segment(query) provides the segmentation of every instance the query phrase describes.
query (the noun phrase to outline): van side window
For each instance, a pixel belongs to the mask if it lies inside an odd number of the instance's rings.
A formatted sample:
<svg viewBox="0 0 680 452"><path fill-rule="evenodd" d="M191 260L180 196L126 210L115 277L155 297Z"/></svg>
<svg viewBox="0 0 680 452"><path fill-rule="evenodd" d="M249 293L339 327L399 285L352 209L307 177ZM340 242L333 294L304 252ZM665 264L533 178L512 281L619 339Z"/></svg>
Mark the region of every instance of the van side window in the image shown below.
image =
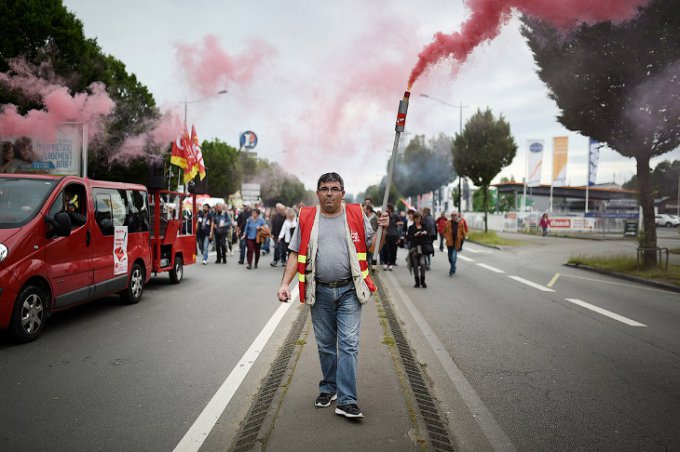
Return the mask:
<svg viewBox="0 0 680 452"><path fill-rule="evenodd" d="M59 194L56 198L49 211L48 216L53 219L57 213L63 212L69 215L71 222L72 228L80 227L86 223L87 213L87 206L86 191L84 185L73 183L66 186Z"/></svg>
<svg viewBox="0 0 680 452"><path fill-rule="evenodd" d="M114 226L120 226L127 225L126 220L127 206L126 208L127 195L125 190L105 189L98 188L93 190L95 201L95 219L102 233L107 236L114 234Z"/></svg>
<svg viewBox="0 0 680 452"><path fill-rule="evenodd" d="M149 223L147 201L147 196L146 192L134 190L127 190L127 223L130 233L137 232L145 232L149 230Z"/></svg>

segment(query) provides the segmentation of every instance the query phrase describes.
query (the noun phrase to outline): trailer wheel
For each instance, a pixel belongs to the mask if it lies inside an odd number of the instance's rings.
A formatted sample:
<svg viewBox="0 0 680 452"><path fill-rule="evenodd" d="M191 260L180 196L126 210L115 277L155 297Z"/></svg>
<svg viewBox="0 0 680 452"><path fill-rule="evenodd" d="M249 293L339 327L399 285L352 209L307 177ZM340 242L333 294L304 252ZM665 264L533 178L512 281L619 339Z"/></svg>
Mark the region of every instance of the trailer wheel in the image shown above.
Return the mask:
<svg viewBox="0 0 680 452"><path fill-rule="evenodd" d="M21 291L16 300L12 314L9 332L12 338L17 342L24 343L36 339L42 330L47 318L48 301L47 296L43 289L35 285L28 285Z"/></svg>
<svg viewBox="0 0 680 452"><path fill-rule="evenodd" d="M140 301L143 293L144 277L144 271L139 264L135 263L132 268L130 275L128 286L124 291L120 292L121 300L126 304L135 304Z"/></svg>
<svg viewBox="0 0 680 452"><path fill-rule="evenodd" d="M182 257L179 255L175 257L175 262L173 268L169 273L170 279L173 284L177 284L181 282L183 278L183 262Z"/></svg>

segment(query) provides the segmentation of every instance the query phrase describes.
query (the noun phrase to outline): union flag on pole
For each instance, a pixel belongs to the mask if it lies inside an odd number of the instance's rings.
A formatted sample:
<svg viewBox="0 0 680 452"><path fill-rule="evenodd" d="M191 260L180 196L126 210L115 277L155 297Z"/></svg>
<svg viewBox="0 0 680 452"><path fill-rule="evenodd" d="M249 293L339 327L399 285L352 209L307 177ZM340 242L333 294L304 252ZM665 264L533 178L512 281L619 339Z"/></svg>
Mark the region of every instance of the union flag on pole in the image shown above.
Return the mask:
<svg viewBox="0 0 680 452"><path fill-rule="evenodd" d="M206 175L206 171L203 158L199 140L196 133L194 125L192 125L191 141L191 145L193 149L195 158L197 166L197 171L199 175L200 180L204 179Z"/></svg>
<svg viewBox="0 0 680 452"><path fill-rule="evenodd" d="M187 145L189 140L185 129L182 135L179 135L172 144L171 157L170 161L172 165L173 164L186 170L189 166L189 153L190 151Z"/></svg>

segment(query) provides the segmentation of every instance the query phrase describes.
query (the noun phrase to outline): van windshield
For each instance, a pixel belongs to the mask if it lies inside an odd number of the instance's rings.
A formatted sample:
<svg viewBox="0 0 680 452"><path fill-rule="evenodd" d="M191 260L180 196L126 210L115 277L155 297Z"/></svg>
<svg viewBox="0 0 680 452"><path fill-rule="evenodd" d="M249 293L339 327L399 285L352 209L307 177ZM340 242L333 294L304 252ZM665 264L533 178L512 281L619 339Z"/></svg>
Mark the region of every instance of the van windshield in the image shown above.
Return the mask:
<svg viewBox="0 0 680 452"><path fill-rule="evenodd" d="M22 226L33 218L41 208L47 197L56 185L57 181L53 180L25 178L0 178L0 229L5 229L16 228Z"/></svg>

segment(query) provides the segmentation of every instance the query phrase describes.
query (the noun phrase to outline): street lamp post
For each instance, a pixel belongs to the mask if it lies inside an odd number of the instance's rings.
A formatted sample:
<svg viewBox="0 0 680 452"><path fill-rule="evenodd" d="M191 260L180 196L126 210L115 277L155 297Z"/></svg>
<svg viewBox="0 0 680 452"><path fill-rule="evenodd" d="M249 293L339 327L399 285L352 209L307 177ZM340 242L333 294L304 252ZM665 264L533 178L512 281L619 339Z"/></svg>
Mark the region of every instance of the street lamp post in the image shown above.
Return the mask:
<svg viewBox="0 0 680 452"><path fill-rule="evenodd" d="M461 101L460 105L454 105L439 99L433 97L425 93L420 93L420 96L427 98L440 103L449 107L459 109L459 134L463 135L462 134L462 114L463 108L468 108L469 106L463 106ZM462 213L462 179L460 173L458 173L458 208Z"/></svg>
<svg viewBox="0 0 680 452"><path fill-rule="evenodd" d="M187 128L187 116L188 104L191 104L200 102L209 98L224 94L228 92L226 89L222 89L216 93L208 95L198 99L190 101L189 102L185 96L185 100L180 102L184 104L184 121L185 131Z"/></svg>

